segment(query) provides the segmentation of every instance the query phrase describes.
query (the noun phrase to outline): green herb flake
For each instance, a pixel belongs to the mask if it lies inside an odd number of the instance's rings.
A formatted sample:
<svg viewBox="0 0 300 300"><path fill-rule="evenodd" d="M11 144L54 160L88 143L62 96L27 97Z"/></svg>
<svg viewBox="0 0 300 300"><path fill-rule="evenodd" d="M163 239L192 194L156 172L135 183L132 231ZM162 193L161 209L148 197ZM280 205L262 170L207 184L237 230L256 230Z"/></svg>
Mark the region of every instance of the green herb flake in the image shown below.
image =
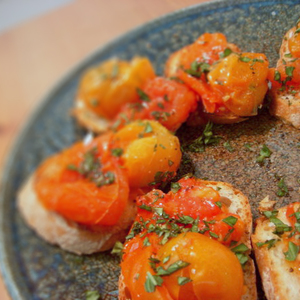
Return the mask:
<svg viewBox="0 0 300 300"><path fill-rule="evenodd" d="M260 155L256 158L256 162L261 163L263 162L265 158L269 158L271 156L272 152L265 144L262 147L261 151L260 149Z"/></svg>
<svg viewBox="0 0 300 300"><path fill-rule="evenodd" d="M180 260L178 260L172 264L166 269L165 269L162 267L161 266L157 268L157 275L162 276L170 275L181 269L182 269L190 265L190 263Z"/></svg>
<svg viewBox="0 0 300 300"><path fill-rule="evenodd" d="M271 217L269 218L270 222L272 222L275 226L275 232L273 233L278 234L279 234L279 235L292 230L292 227L287 225L287 224L284 223L279 219L275 217Z"/></svg>
<svg viewBox="0 0 300 300"><path fill-rule="evenodd" d="M67 164L67 169L73 171L78 171L78 169L76 165L74 164L69 164L68 166Z"/></svg>
<svg viewBox="0 0 300 300"><path fill-rule="evenodd" d="M144 204L143 204L139 206L139 208L144 210L151 211L152 211L152 207Z"/></svg>
<svg viewBox="0 0 300 300"><path fill-rule="evenodd" d="M298 28L294 33L294 34L298 34L300 32L300 28Z"/></svg>
<svg viewBox="0 0 300 300"><path fill-rule="evenodd" d="M111 254L115 254L121 256L122 256L123 252L123 244L119 241L117 241L114 246L111 252Z"/></svg>
<svg viewBox="0 0 300 300"><path fill-rule="evenodd" d="M86 296L86 300L100 300L100 295L98 291L86 291L85 296Z"/></svg>
<svg viewBox="0 0 300 300"><path fill-rule="evenodd" d="M220 54L220 58L224 58L228 56L233 52L230 48L226 48L223 52L223 53Z"/></svg>
<svg viewBox="0 0 300 300"><path fill-rule="evenodd" d="M146 281L144 286L147 293L153 293L155 291L156 287L157 286L161 286L163 282L163 280L160 276L154 275L153 275L149 272L147 272Z"/></svg>
<svg viewBox="0 0 300 300"><path fill-rule="evenodd" d="M150 123L151 122L146 122L144 130L144 133L149 133L153 132L153 129Z"/></svg>
<svg viewBox="0 0 300 300"><path fill-rule="evenodd" d="M91 105L95 107L99 105L99 103L98 99L91 99L90 102Z"/></svg>
<svg viewBox="0 0 300 300"><path fill-rule="evenodd" d="M290 66L286 66L285 68L285 72L288 77L292 77L293 76L293 72L295 68L296 67Z"/></svg>
<svg viewBox="0 0 300 300"><path fill-rule="evenodd" d="M149 241L148 237L146 237L143 242L143 246L146 247L151 245L151 243Z"/></svg>
<svg viewBox="0 0 300 300"><path fill-rule="evenodd" d="M289 242L288 251L284 253L286 260L291 261L295 261L298 255L300 248L300 247L293 243L294 242Z"/></svg>
<svg viewBox="0 0 300 300"><path fill-rule="evenodd" d="M222 208L222 202L218 201L214 203L220 208Z"/></svg>
<svg viewBox="0 0 300 300"><path fill-rule="evenodd" d="M177 279L178 284L181 286L186 284L192 281L189 277L181 277L180 275Z"/></svg>
<svg viewBox="0 0 300 300"><path fill-rule="evenodd" d="M284 57L288 58L292 58L292 54L291 53L287 53L283 55L285 56Z"/></svg>
<svg viewBox="0 0 300 300"><path fill-rule="evenodd" d="M229 152L234 152L235 150L230 143L230 141L226 141L223 145Z"/></svg>
<svg viewBox="0 0 300 300"><path fill-rule="evenodd" d="M165 264L166 263L170 260L170 255L166 257L165 257L162 262Z"/></svg>
<svg viewBox="0 0 300 300"><path fill-rule="evenodd" d="M243 253L249 250L249 248L243 243L242 243L237 246L231 249L231 251L233 251L235 253Z"/></svg>
<svg viewBox="0 0 300 300"><path fill-rule="evenodd" d="M123 149L121 148L115 148L111 149L111 154L116 157L120 157L123 153Z"/></svg>
<svg viewBox="0 0 300 300"><path fill-rule="evenodd" d="M235 225L238 220L237 218L233 216L230 216L226 218L222 220L222 221L232 227Z"/></svg>
<svg viewBox="0 0 300 300"><path fill-rule="evenodd" d="M276 70L274 73L274 80L278 82L281 82L281 76L280 72Z"/></svg>
<svg viewBox="0 0 300 300"><path fill-rule="evenodd" d="M239 261L242 266L246 264L245 263L249 260L249 258L246 254L242 253L235 253L235 254Z"/></svg>
<svg viewBox="0 0 300 300"><path fill-rule="evenodd" d="M142 101L146 102L150 102L150 98L149 97L144 91L139 88L136 89L136 90L139 97Z"/></svg>
<svg viewBox="0 0 300 300"><path fill-rule="evenodd" d="M171 190L173 193L177 193L181 188L181 187L180 183L176 182L172 182L171 185Z"/></svg>
<svg viewBox="0 0 300 300"><path fill-rule="evenodd" d="M285 183L284 178L281 178L277 185L279 189L277 192L277 196L282 197L283 197L288 195L288 188Z"/></svg>
<svg viewBox="0 0 300 300"><path fill-rule="evenodd" d="M240 57L239 60L243 62L247 63L251 61L251 58L245 57Z"/></svg>
<svg viewBox="0 0 300 300"><path fill-rule="evenodd" d="M171 160L168 160L168 165L171 166L175 163Z"/></svg>
<svg viewBox="0 0 300 300"><path fill-rule="evenodd" d="M271 240L267 240L264 242L258 242L257 241L256 246L260 248L261 247L262 247L266 245L268 249L269 249L275 246L275 245L278 240L279 239L269 239Z"/></svg>
<svg viewBox="0 0 300 300"><path fill-rule="evenodd" d="M215 233L210 231L209 234L211 237L218 239L219 237L220 236Z"/></svg>

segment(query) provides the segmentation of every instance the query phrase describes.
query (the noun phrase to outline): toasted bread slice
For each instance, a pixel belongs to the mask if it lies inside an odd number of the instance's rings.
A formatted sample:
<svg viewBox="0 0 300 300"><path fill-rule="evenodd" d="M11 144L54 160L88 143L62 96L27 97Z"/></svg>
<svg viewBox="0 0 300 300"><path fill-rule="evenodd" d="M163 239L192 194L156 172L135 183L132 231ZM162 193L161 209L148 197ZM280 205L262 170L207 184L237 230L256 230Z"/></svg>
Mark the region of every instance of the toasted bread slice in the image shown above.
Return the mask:
<svg viewBox="0 0 300 300"><path fill-rule="evenodd" d="M90 254L96 252L104 251L112 248L116 241L123 240L127 234L129 228L134 220L136 213L136 209L134 203L130 202L116 225L112 226L84 226L64 218L60 215L52 211L47 210L38 199L33 186L35 176L34 173L23 186L18 194L17 205L23 217L29 226L40 236L48 242L59 246L63 249L78 254Z"/></svg>
<svg viewBox="0 0 300 300"><path fill-rule="evenodd" d="M270 107L269 108L270 114L277 117L299 129L300 127L300 88L292 90L294 92L284 90L283 92L278 89L273 89L270 91L271 99Z"/></svg>
<svg viewBox="0 0 300 300"><path fill-rule="evenodd" d="M200 181L204 184L218 191L221 197L220 202L228 207L230 213L236 214L240 216L245 225L244 233L240 241L240 242L245 244L251 250L251 242L250 238L252 231L252 219L251 208L247 197L238 190L231 185L227 183L222 182L206 181ZM256 300L257 298L256 279L254 262L250 257L243 269L244 273L244 280L246 288L245 294L243 295L242 300ZM129 300L131 299L126 290L126 286L123 280L123 276L121 273L119 280L119 300Z"/></svg>
<svg viewBox="0 0 300 300"><path fill-rule="evenodd" d="M267 217L262 217L258 219L257 218L255 232L252 236L252 240L255 256L262 281L265 294L268 300L299 300L300 290L299 259L300 259L299 254L296 261L292 262L286 260L284 252L287 252L287 242L286 238L280 238L278 235L274 234L275 226ZM285 224L289 226L291 225L286 215L287 207L286 206L279 209L276 218L280 220ZM268 247L268 244L262 246L258 243L267 243L273 240L277 241ZM295 206L300 207L300 202Z"/></svg>
<svg viewBox="0 0 300 300"><path fill-rule="evenodd" d="M300 127L300 91L299 87L295 87L286 89L276 88L272 87L269 94L271 99L271 102L269 108L270 114L281 119L285 122L290 124L299 129ZM282 64L286 64L295 60L295 58L290 56L290 52L288 44L288 40L291 38L295 30L295 26L286 33L283 39L280 49L280 57L277 63L277 68Z"/></svg>

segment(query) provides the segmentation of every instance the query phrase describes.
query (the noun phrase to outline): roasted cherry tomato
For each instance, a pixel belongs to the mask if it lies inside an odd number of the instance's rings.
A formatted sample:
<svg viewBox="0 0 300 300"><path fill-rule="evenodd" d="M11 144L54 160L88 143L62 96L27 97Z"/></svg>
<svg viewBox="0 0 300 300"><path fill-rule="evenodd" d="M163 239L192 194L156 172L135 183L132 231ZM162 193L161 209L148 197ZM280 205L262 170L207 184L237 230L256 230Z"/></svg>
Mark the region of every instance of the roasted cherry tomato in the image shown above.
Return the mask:
<svg viewBox="0 0 300 300"><path fill-rule="evenodd" d="M165 269L179 262L184 262L189 265L169 275L163 276L164 284L173 298L177 300L194 299L227 300L240 300L243 294L243 272L240 264L234 253L229 249L218 242L198 233L188 232L180 235L172 239L159 249L157 257L160 262L162 262L169 257L167 263L158 264Z"/></svg>
<svg viewBox="0 0 300 300"><path fill-rule="evenodd" d="M139 98L138 102L126 105L119 115L116 118L114 125L119 126L126 122L134 120L156 120L170 130L175 131L184 123L192 112L196 110L197 106L197 97L194 92L184 85L175 81L161 77L157 77L147 81L142 90L138 90Z"/></svg>
<svg viewBox="0 0 300 300"><path fill-rule="evenodd" d="M156 121L137 121L129 124L120 130L114 135L113 142L114 147L123 149L121 157L124 161L124 167L128 170L129 185L132 187L156 186L164 183L174 177L181 160L181 152L178 138L171 133L164 127Z"/></svg>
<svg viewBox="0 0 300 300"><path fill-rule="evenodd" d="M292 27L286 34L282 43L280 50L280 59L278 60L276 68L271 68L269 71L268 78L272 83L272 88L280 88L283 90L289 90L299 89L300 79L300 35L297 31L299 27Z"/></svg>
<svg viewBox="0 0 300 300"><path fill-rule="evenodd" d="M124 209L128 202L129 189L127 175L125 170L121 168L116 158L111 155L107 147L111 139L110 134L95 139L87 145L79 143L64 151L49 158L38 168L35 180L35 189L39 199L47 209L52 210L69 219L87 225L112 225L116 224L122 214Z"/></svg>
<svg viewBox="0 0 300 300"><path fill-rule="evenodd" d="M266 93L268 89L267 79L268 71L268 62L264 54L248 53L239 54L234 53L214 64L207 75L208 83L213 91L214 90L219 92L222 100L222 104L231 112L238 116L247 116L256 115L258 107L262 104Z"/></svg>
<svg viewBox="0 0 300 300"><path fill-rule="evenodd" d="M116 59L110 59L100 64L99 66L89 69L83 76L80 83L77 97L91 110L100 116L109 119L111 119L117 115L124 104L138 101L138 96L136 92L136 89L141 87L145 82L145 81L154 77L155 75L153 68L148 58L134 57L131 62L123 61Z"/></svg>
<svg viewBox="0 0 300 300"><path fill-rule="evenodd" d="M166 64L165 74L168 77L178 76L178 71L183 69L186 70L190 70L192 65L196 63L204 63L207 65L210 65L218 60L224 56L224 50L229 49L226 51L232 51L237 52L240 50L234 45L228 43L226 38L223 34L219 33L204 33L193 43L189 45L184 47L171 55ZM204 68L204 64L202 65Z"/></svg>

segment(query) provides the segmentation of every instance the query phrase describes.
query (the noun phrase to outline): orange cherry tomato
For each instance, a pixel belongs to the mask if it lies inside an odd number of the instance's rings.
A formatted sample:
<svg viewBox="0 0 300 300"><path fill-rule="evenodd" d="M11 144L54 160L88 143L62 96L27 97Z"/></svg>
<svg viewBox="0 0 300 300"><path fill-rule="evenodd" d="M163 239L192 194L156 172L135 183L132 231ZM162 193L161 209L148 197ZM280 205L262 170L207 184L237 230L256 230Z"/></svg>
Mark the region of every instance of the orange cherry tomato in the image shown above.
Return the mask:
<svg viewBox="0 0 300 300"><path fill-rule="evenodd" d="M112 136L108 134L95 139L89 144L78 143L68 149L45 160L38 169L35 179L34 187L39 199L48 210L53 210L66 218L85 225L112 225L116 224L128 202L129 189L126 171L121 168L116 158L112 157L107 148Z"/></svg>
<svg viewBox="0 0 300 300"><path fill-rule="evenodd" d="M276 68L271 68L268 75L268 79L272 82L272 88L279 89L277 88L285 89L289 89L293 90L294 88L299 86L300 82L300 35L295 31L299 28L293 27L286 33L280 49L280 59L278 60Z"/></svg>
<svg viewBox="0 0 300 300"><path fill-rule="evenodd" d="M121 157L124 162L124 166L127 170L128 174L129 184L132 187L137 187L156 186L169 180L174 177L181 161L181 152L178 138L172 134L164 127L156 121L136 121L129 124L117 132L114 136L113 143L114 147L118 147L124 150Z"/></svg>
<svg viewBox="0 0 300 300"><path fill-rule="evenodd" d="M153 79L148 81L139 92L140 94L140 98L138 102L126 106L116 118L115 124L122 123L122 121L143 120L156 120L159 122L171 131L176 131L187 119L192 112L196 110L197 106L197 98L196 94L184 85L175 81L161 77L156 77Z"/></svg>
<svg viewBox="0 0 300 300"><path fill-rule="evenodd" d="M134 300L138 299L149 300L157 299L160 300L173 300L165 286L156 286L153 292L150 292L145 286L147 279L148 275L152 276L155 275L153 270L151 266L151 258L155 258L158 248L157 242L157 238L152 234L148 234L143 238L137 237L131 240L125 245L123 258L121 264L122 273L125 286L125 293L128 299ZM147 243L145 243L146 237L147 239Z"/></svg>
<svg viewBox="0 0 300 300"><path fill-rule="evenodd" d="M226 38L223 34L219 33L204 33L193 43L189 45L184 47L171 55L166 64L165 73L167 77L177 76L180 69L190 69L193 62L205 62L211 64L220 59L220 55L221 55L227 47L234 51L240 51L236 46L232 44L228 44Z"/></svg>
<svg viewBox="0 0 300 300"><path fill-rule="evenodd" d="M98 115L108 119L112 119L117 115L124 104L138 101L138 96L136 93L136 89L141 87L148 79L154 78L155 74L154 70L148 58L136 57L129 62L116 59L111 59L104 62L99 65L88 70L83 76L80 83L77 97L91 110Z"/></svg>
<svg viewBox="0 0 300 300"><path fill-rule="evenodd" d="M213 65L211 71L207 74L208 83L213 90L217 90L222 96L222 100L225 107L236 115L239 116L249 116L257 114L257 109L262 103L268 88L267 80L268 70L268 61L264 54L248 53L244 53L240 55L233 53L232 54Z"/></svg>
<svg viewBox="0 0 300 300"><path fill-rule="evenodd" d="M164 283L174 300L183 300L187 299L185 294L180 291L186 286L178 284L179 276L191 279L190 286L191 299L229 300L240 300L243 294L243 272L240 264L236 256L229 249L218 242L211 239L203 235L191 232L180 234L180 235L172 239L159 249L157 257L161 262L166 258L170 257L167 263L161 265L166 269L172 264L181 261L188 263L188 266L170 275L164 276Z"/></svg>

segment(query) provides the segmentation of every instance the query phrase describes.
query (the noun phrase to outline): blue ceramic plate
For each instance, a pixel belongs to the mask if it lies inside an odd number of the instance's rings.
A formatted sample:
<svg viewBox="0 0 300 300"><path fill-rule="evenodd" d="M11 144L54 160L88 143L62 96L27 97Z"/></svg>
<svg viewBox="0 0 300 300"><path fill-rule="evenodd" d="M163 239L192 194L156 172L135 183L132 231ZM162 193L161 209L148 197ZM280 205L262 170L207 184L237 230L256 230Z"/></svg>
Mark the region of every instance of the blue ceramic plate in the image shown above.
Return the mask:
<svg viewBox="0 0 300 300"><path fill-rule="evenodd" d="M112 56L117 56L123 59L129 59L135 55L148 56L153 63L158 74L162 74L164 64L170 53L191 42L204 32L223 32L230 42L237 44L244 51L264 52L270 60L271 66L275 63L281 40L285 31L294 25L300 14L300 0L267 1L231 1L211 2L179 11L151 22L121 37L97 51L77 66L51 90L24 129L8 159L2 180L0 199L0 248L1 270L9 291L13 299L84 299L87 290L97 290L104 299L117 299L117 283L119 272L118 259L106 253L80 257L63 251L57 247L49 245L39 238L25 225L15 207L16 192L24 180L38 165L44 158L70 145L82 137L84 133L69 115L80 76L86 68ZM229 181L244 191L249 196L255 217L257 202L268 193L276 198L276 172L289 179L290 194L284 200L277 198L282 203L288 202L297 196L296 189L300 187L293 175L300 173L295 168L295 158L300 152L293 147L300 141L299 132L270 117L267 113L263 115L241 124L217 127L217 130L231 140L236 150L235 154L229 153L221 146L209 150L204 154L194 155L186 153L190 160L190 166L198 176L212 179ZM267 143L274 151L273 157L263 166L255 165L255 154L243 152L243 144L251 139L254 148L258 153L260 143ZM189 136L190 132L185 127L179 131L179 136ZM260 292L260 300L264 297Z"/></svg>

